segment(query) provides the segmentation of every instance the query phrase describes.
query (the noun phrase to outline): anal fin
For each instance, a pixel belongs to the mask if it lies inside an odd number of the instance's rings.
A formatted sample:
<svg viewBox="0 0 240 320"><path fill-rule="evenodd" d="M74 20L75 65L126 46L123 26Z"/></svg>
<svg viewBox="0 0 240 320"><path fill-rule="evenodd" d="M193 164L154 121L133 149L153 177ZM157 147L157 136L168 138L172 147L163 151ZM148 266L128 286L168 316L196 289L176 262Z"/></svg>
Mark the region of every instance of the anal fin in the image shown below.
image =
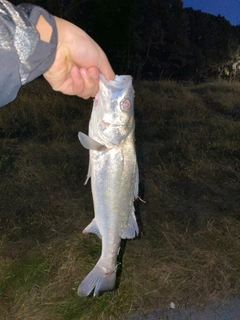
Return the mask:
<svg viewBox="0 0 240 320"><path fill-rule="evenodd" d="M98 227L95 219L93 219L89 225L83 230L83 233L92 233L96 234L101 240L102 237Z"/></svg>

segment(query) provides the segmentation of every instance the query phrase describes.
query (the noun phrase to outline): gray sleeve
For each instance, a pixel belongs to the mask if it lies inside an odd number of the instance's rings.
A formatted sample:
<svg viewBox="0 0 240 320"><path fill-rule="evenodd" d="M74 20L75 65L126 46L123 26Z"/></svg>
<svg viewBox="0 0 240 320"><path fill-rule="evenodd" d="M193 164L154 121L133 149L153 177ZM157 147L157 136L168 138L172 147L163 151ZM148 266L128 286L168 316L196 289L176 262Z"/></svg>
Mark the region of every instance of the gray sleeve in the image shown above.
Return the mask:
<svg viewBox="0 0 240 320"><path fill-rule="evenodd" d="M57 29L54 17L42 8L31 4L22 4L16 7L7 1L2 0L0 3L0 107L5 105L15 99L21 86L35 79L49 69L53 62L55 57L57 42ZM53 30L51 39L49 44L39 39L39 35L35 27L40 15L43 15L47 22L51 25Z"/></svg>

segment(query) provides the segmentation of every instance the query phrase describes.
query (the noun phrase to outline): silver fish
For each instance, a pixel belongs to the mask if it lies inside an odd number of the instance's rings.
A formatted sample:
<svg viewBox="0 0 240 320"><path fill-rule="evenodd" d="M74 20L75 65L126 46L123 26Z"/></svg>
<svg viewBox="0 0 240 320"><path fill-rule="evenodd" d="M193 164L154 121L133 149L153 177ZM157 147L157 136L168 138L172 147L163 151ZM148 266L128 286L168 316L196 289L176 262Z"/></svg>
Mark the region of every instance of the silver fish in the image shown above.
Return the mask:
<svg viewBox="0 0 240 320"><path fill-rule="evenodd" d="M107 82L101 74L100 78L99 91L95 98L89 125L89 136L79 132L78 136L82 144L85 148L90 149L89 156L89 168L86 183L91 176L91 186L94 205L95 217L92 221L83 231L83 233L91 232L96 234L102 239L102 252L100 258L95 266L82 282L78 289L79 296L88 296L94 289L94 296L103 291L112 290L115 286L117 266L117 257L121 239L133 238L137 235L139 231L134 211L133 201L138 195L138 170L134 142L134 129L135 125L134 116L134 90L132 86L132 76L116 76L114 80Z"/></svg>

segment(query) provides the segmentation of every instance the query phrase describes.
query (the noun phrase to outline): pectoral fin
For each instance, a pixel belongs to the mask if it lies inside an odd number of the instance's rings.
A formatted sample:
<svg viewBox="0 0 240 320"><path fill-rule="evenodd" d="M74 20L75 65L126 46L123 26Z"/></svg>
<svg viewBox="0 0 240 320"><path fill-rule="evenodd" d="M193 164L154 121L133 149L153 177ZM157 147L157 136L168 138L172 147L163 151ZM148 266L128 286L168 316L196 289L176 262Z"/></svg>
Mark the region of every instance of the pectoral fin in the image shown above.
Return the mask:
<svg viewBox="0 0 240 320"><path fill-rule="evenodd" d="M122 239L130 239L136 237L137 234L138 236L139 230L138 226L134 212L134 208L133 211L129 218L128 224L126 226L124 230L122 235L121 236Z"/></svg>
<svg viewBox="0 0 240 320"><path fill-rule="evenodd" d="M92 150L101 151L107 148L103 145L94 140L85 134L81 132L79 132L78 135L78 137L81 143L84 148Z"/></svg>

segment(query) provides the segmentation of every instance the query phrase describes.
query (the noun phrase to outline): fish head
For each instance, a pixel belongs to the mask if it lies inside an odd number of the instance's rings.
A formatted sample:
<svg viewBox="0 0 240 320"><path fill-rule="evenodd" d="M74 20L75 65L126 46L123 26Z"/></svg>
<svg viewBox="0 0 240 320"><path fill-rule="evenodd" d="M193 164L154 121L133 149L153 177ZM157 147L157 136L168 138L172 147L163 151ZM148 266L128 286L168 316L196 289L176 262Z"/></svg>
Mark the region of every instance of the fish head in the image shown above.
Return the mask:
<svg viewBox="0 0 240 320"><path fill-rule="evenodd" d="M109 147L114 147L119 145L129 134L134 128L134 90L132 84L132 76L116 76L114 80L108 81L101 75L100 78L100 89L95 99L93 108L96 109L95 114L96 112L95 124L98 137L102 141L98 141Z"/></svg>

